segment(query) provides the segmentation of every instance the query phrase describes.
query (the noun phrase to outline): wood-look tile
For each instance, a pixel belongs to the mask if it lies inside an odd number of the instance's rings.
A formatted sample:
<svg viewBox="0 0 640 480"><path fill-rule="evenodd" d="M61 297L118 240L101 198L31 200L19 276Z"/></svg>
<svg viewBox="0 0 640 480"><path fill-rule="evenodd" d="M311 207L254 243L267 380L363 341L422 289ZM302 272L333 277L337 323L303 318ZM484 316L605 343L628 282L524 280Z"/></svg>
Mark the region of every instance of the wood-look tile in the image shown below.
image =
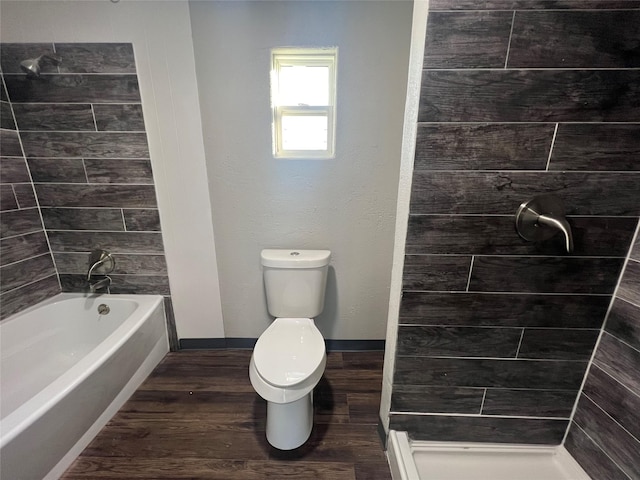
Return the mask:
<svg viewBox="0 0 640 480"><path fill-rule="evenodd" d="M632 393L624 386L605 373L596 366L593 366L590 370L583 388L583 394L585 395L630 433L637 438L640 438L640 397Z"/></svg>
<svg viewBox="0 0 640 480"><path fill-rule="evenodd" d="M25 259L30 258L49 253L49 249L45 235L43 231L40 231L24 235L16 236L0 240L0 266L2 266Z"/></svg>
<svg viewBox="0 0 640 480"><path fill-rule="evenodd" d="M636 237L636 239L635 243L632 247L629 255L631 259L638 261L640 261L640 235Z"/></svg>
<svg viewBox="0 0 640 480"><path fill-rule="evenodd" d="M164 255L158 255L146 254L142 255L128 254L112 254L115 262L115 267L112 273L117 274L160 275L167 275L167 269ZM54 254L57 269L59 273L72 274L82 274L87 272L88 266L89 254L85 253L59 253ZM93 271L98 274L105 273L99 269Z"/></svg>
<svg viewBox="0 0 640 480"><path fill-rule="evenodd" d="M13 108L18 126L19 130L24 131L32 130L41 131L49 130L62 131L95 131L96 129L90 104L38 104L30 103L26 104L14 103Z"/></svg>
<svg viewBox="0 0 640 480"><path fill-rule="evenodd" d="M471 70L443 71L425 70L423 73L418 122L578 122L637 122L639 118L637 113L640 108L640 71L632 70Z"/></svg>
<svg viewBox="0 0 640 480"><path fill-rule="evenodd" d="M549 165L549 170L628 171L640 170L640 166L636 160L640 152L640 124L559 124Z"/></svg>
<svg viewBox="0 0 640 480"><path fill-rule="evenodd" d="M504 291L542 293L574 293L611 294L614 290L624 259L616 258L526 257L475 257L469 287L469 291L480 291L495 292Z"/></svg>
<svg viewBox="0 0 640 480"><path fill-rule="evenodd" d="M1 74L0 76L0 101L9 103L8 102L9 100L6 93L3 76ZM1 54L3 52L0 52L0 56Z"/></svg>
<svg viewBox="0 0 640 480"><path fill-rule="evenodd" d="M103 207L126 208L157 208L155 190L154 185L97 185L37 184L36 189L41 207Z"/></svg>
<svg viewBox="0 0 640 480"><path fill-rule="evenodd" d="M514 231L514 216L442 215L410 215L405 250L407 254L540 255L566 255L565 238L560 232L550 239L539 242L529 242L523 239ZM574 255L583 256L622 257L626 256L635 231L637 220L633 218L607 217L568 217L574 241Z"/></svg>
<svg viewBox="0 0 640 480"><path fill-rule="evenodd" d="M574 458L591 478L600 478L610 480L629 480L628 476L603 452L601 448L590 439L579 426L572 422L567 436L564 445L567 450Z"/></svg>
<svg viewBox="0 0 640 480"><path fill-rule="evenodd" d="M95 116L96 124L99 131L145 131L144 121L142 111L142 106L139 104L120 104L116 105L100 104L93 105Z"/></svg>
<svg viewBox="0 0 640 480"><path fill-rule="evenodd" d="M416 412L445 413L478 414L481 408L485 389L481 388L441 387L433 387L417 385L393 385L391 401L391 412Z"/></svg>
<svg viewBox="0 0 640 480"><path fill-rule="evenodd" d="M116 158L148 158L149 154L145 133L82 132L22 132L21 136L27 157L78 157L99 159Z"/></svg>
<svg viewBox="0 0 640 480"><path fill-rule="evenodd" d="M594 357L593 362L599 368L622 384L637 395L640 396L640 352L620 341L608 333L604 333L599 344Z"/></svg>
<svg viewBox="0 0 640 480"><path fill-rule="evenodd" d="M640 22L640 11L556 11L516 12L509 50L508 68L629 68L640 67L640 51L638 47L638 33L637 26Z"/></svg>
<svg viewBox="0 0 640 480"><path fill-rule="evenodd" d="M557 389L572 390L580 387L587 362L556 360L517 360L471 359L451 358L447 359L423 357L397 357L395 369L394 383L405 385L452 386L543 389Z"/></svg>
<svg viewBox="0 0 640 480"><path fill-rule="evenodd" d="M414 170L545 170L555 126L548 124L418 124Z"/></svg>
<svg viewBox="0 0 640 480"><path fill-rule="evenodd" d="M531 417L555 417L570 418L577 394L577 390L521 390L499 389L487 389L482 409L482 415L526 416Z"/></svg>
<svg viewBox="0 0 640 480"><path fill-rule="evenodd" d="M46 207L41 209L45 227L50 230L90 230L113 231L124 231L124 226L121 209L117 208L54 208Z"/></svg>
<svg viewBox="0 0 640 480"><path fill-rule="evenodd" d="M24 157L0 157L0 182L4 184L11 183L22 183L31 182Z"/></svg>
<svg viewBox="0 0 640 480"><path fill-rule="evenodd" d="M5 83L12 102L49 103L119 103L140 102L139 86L136 75L64 75L51 74L36 79L22 75L5 75Z"/></svg>
<svg viewBox="0 0 640 480"><path fill-rule="evenodd" d="M636 305L640 305L640 262L632 259L627 264L621 279L617 294L620 298Z"/></svg>
<svg viewBox="0 0 640 480"><path fill-rule="evenodd" d="M638 8L637 0L431 0L429 6L430 10L521 10L560 9L629 9Z"/></svg>
<svg viewBox="0 0 640 480"><path fill-rule="evenodd" d="M54 274L47 277L0 295L0 319L6 318L37 303L53 296L57 294L61 291L57 275Z"/></svg>
<svg viewBox="0 0 640 480"><path fill-rule="evenodd" d="M610 300L607 296L571 295L552 295L510 294L457 293L403 292L400 310L400 324L498 326L544 327L565 328L600 328L604 320Z"/></svg>
<svg viewBox="0 0 640 480"><path fill-rule="evenodd" d="M473 172L415 171L413 179L410 210L412 214L491 214L514 215L518 207L521 203L543 193L553 193L563 200L567 215L636 216L640 215L640 204L637 200L637 178L627 173L548 172L544 173L524 172Z"/></svg>
<svg viewBox="0 0 640 480"><path fill-rule="evenodd" d="M167 275L143 275L139 274L127 275L123 275L109 274L112 281L109 287L110 294L140 294L163 295L171 295L168 279ZM87 292L89 287L85 274L63 274L59 274L62 292ZM96 279L102 278L97 275Z"/></svg>
<svg viewBox="0 0 640 480"><path fill-rule="evenodd" d="M364 462L359 462L355 463L355 476L356 480L391 480L392 478L389 469L389 464L385 461L379 461L375 462L369 461Z"/></svg>
<svg viewBox="0 0 640 480"><path fill-rule="evenodd" d="M9 184L0 184L0 210L3 211L17 210L18 206L17 200L14 191L13 186Z"/></svg>
<svg viewBox="0 0 640 480"><path fill-rule="evenodd" d="M378 425L380 416L380 395L376 393L346 393L348 408L348 415L350 423Z"/></svg>
<svg viewBox="0 0 640 480"><path fill-rule="evenodd" d="M47 253L5 266L0 267L0 275L2 279L0 286L0 293L4 293L35 281L43 279L56 273L51 254Z"/></svg>
<svg viewBox="0 0 640 480"><path fill-rule="evenodd" d="M305 480L350 480L359 479L355 475L353 463L347 462L313 461L303 461L294 463L287 461L273 461L263 462L262 461L247 461L247 472L248 476L243 478L254 478L258 479L271 478L284 478L288 476L296 479ZM388 472L377 478L391 478Z"/></svg>
<svg viewBox="0 0 640 480"><path fill-rule="evenodd" d="M29 183L23 184L14 184L13 187L15 193L19 208L23 209L35 207L37 206L37 204L33 185Z"/></svg>
<svg viewBox="0 0 640 480"><path fill-rule="evenodd" d="M3 156L22 156L22 150L18 136L18 131L10 130L0 129L0 143L1 149L0 154Z"/></svg>
<svg viewBox="0 0 640 480"><path fill-rule="evenodd" d="M1 69L4 74L16 73L21 74L23 73L20 67L20 63L24 60L31 58L35 58L43 54L54 54L53 43L0 43L0 61ZM41 73L52 73L58 70L51 62L41 62Z"/></svg>
<svg viewBox="0 0 640 480"><path fill-rule="evenodd" d="M424 68L499 68L504 67L510 35L513 12L505 11L493 11L491 12L433 12L428 15L428 19L424 59Z"/></svg>
<svg viewBox="0 0 640 480"><path fill-rule="evenodd" d="M468 279L471 260L471 256L448 256L426 255L406 255L403 276L403 290L436 290L440 291L465 290Z"/></svg>
<svg viewBox="0 0 640 480"><path fill-rule="evenodd" d="M170 351L174 352L179 350L179 340L177 335L177 331L175 319L175 315L172 300L170 296L164 296L164 308L166 321L167 325L167 329Z"/></svg>
<svg viewBox="0 0 640 480"><path fill-rule="evenodd" d="M28 161L30 171L34 182L83 183L87 183L87 179L82 159L50 158L30 158Z"/></svg>
<svg viewBox="0 0 640 480"><path fill-rule="evenodd" d="M159 213L157 209L124 209L123 213L125 225L128 231L161 231Z"/></svg>
<svg viewBox="0 0 640 480"><path fill-rule="evenodd" d="M398 330L397 348L396 355L418 356L493 357L491 358L515 357L522 332L521 328L463 327L419 326L400 326Z"/></svg>
<svg viewBox="0 0 640 480"><path fill-rule="evenodd" d="M87 253L96 248L102 248L114 254L122 253L131 254L163 254L163 247L161 233L132 232L56 231L49 231L49 241L53 252L74 252L78 253L83 252Z"/></svg>
<svg viewBox="0 0 640 480"><path fill-rule="evenodd" d="M640 307L615 297L605 325L605 330L610 334L637 349L640 350Z"/></svg>
<svg viewBox="0 0 640 480"><path fill-rule="evenodd" d="M568 424L567 420L513 418L453 416L429 415L412 415L392 414L390 418L390 428L401 431L407 431L412 440L504 443L557 445L561 443Z"/></svg>
<svg viewBox="0 0 640 480"><path fill-rule="evenodd" d="M84 160L87 177L90 183L116 183L149 184L153 184L153 177L150 160L146 159L136 160L110 159L107 160L88 159Z"/></svg>
<svg viewBox="0 0 640 480"><path fill-rule="evenodd" d="M3 238L15 235L21 235L43 230L42 222L37 208L30 208L30 209L7 211L9 212L3 212L0 216L0 238ZM2 187L0 185L0 191L2 191Z"/></svg>
<svg viewBox="0 0 640 480"><path fill-rule="evenodd" d="M12 130L16 130L16 126L14 120L10 104L6 101L0 101L0 128L5 129Z"/></svg>
<svg viewBox="0 0 640 480"><path fill-rule="evenodd" d="M594 347L600 332L599 330L566 329L539 329L525 328L518 353L518 358L551 359L582 360L590 360Z"/></svg>
<svg viewBox="0 0 640 480"><path fill-rule="evenodd" d="M59 66L60 73L136 73L133 48L131 43L55 43L56 53L64 59Z"/></svg>
<svg viewBox="0 0 640 480"><path fill-rule="evenodd" d="M640 478L640 464L637 460L640 449L640 442L632 436L608 416L587 397L582 395L577 407L573 421L582 428L587 435L631 478Z"/></svg>

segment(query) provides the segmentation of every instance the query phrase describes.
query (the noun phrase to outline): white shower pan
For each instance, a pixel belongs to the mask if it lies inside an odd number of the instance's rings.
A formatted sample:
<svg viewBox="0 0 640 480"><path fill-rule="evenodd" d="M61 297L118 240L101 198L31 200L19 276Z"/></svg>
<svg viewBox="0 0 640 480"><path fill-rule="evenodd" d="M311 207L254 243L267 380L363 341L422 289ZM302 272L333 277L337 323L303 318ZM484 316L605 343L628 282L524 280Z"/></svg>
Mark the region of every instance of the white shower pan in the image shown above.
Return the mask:
<svg viewBox="0 0 640 480"><path fill-rule="evenodd" d="M591 480L589 477L563 446L553 447L543 447L452 443L446 444L442 443L410 441L406 432L389 431L387 454L393 480Z"/></svg>

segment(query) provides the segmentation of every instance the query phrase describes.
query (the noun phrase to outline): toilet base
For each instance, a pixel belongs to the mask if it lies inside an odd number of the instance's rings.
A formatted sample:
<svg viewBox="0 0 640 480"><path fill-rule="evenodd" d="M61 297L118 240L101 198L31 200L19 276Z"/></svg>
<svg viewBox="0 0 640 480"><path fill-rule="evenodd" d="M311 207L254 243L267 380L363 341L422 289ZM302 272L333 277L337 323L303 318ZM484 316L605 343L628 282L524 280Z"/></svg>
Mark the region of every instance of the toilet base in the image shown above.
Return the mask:
<svg viewBox="0 0 640 480"><path fill-rule="evenodd" d="M290 403L278 404L280 403L267 402L266 436L268 441L272 446L281 450L291 450L299 447L305 443L310 436L313 425L313 391L298 400Z"/></svg>

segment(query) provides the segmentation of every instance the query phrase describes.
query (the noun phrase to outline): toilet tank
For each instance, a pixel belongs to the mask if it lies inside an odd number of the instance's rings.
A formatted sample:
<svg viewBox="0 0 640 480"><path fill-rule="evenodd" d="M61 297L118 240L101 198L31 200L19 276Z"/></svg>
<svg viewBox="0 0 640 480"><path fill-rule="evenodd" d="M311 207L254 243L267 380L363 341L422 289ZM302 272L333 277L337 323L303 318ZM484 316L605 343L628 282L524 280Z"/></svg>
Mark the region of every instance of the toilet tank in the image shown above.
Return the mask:
<svg viewBox="0 0 640 480"><path fill-rule="evenodd" d="M328 268L331 252L327 250L296 250L266 249L261 251L261 258L268 311L273 316L277 318L314 318L322 312L324 305L325 291Z"/></svg>

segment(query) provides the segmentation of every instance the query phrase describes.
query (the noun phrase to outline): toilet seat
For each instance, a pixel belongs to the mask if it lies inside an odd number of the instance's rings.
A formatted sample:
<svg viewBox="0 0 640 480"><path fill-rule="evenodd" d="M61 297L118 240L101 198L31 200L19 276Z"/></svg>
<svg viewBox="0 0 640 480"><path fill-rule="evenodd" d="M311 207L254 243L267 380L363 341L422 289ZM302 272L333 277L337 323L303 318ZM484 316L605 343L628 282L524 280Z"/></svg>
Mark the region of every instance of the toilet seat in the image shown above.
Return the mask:
<svg viewBox="0 0 640 480"><path fill-rule="evenodd" d="M317 372L319 367L325 363L325 344L322 335L310 318L277 318L259 338L254 348L252 360L258 373L263 380L276 387L283 388L294 386L304 381Z"/></svg>

